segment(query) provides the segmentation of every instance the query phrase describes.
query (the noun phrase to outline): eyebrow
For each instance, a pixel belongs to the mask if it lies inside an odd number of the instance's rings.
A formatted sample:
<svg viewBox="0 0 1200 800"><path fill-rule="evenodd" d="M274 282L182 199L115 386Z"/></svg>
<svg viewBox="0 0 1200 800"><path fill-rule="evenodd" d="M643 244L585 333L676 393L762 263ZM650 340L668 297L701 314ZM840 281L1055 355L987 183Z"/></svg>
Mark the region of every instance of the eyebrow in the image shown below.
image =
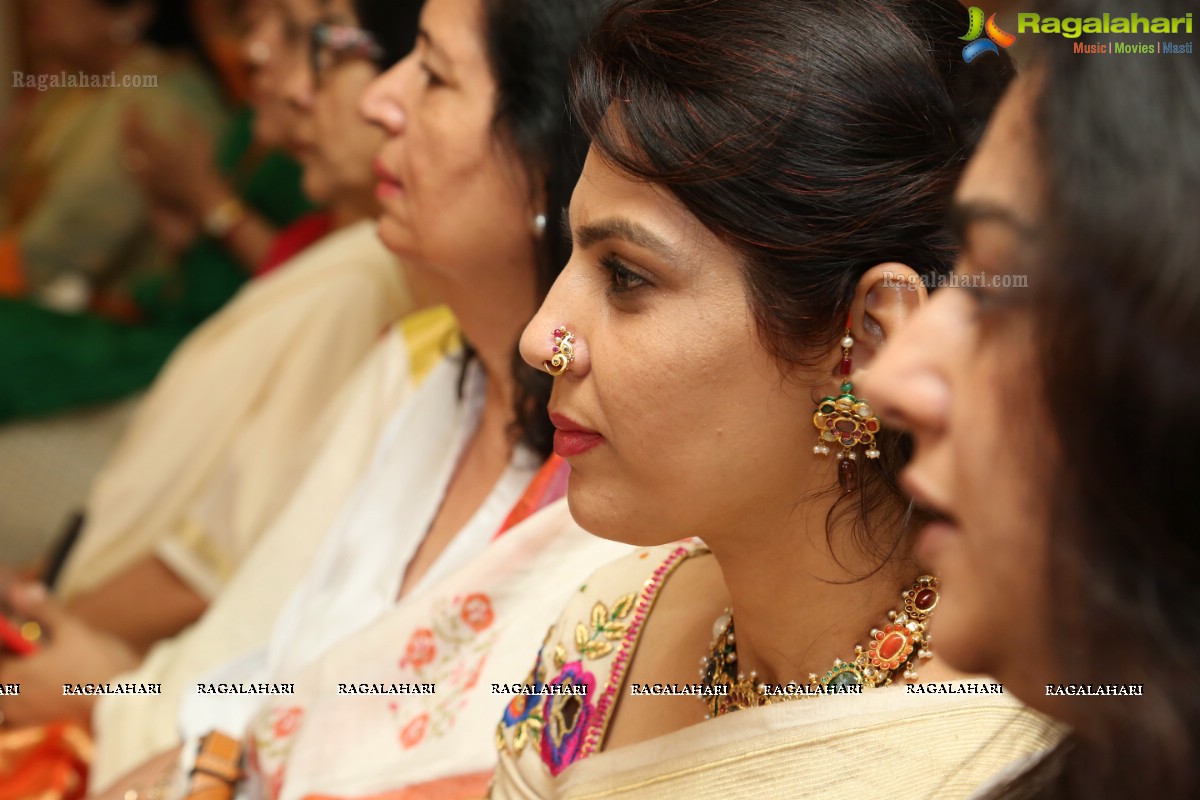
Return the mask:
<svg viewBox="0 0 1200 800"><path fill-rule="evenodd" d="M418 28L417 37L418 42L423 41L425 44L436 56L449 65L451 60L443 49L439 47L425 28Z"/></svg>
<svg viewBox="0 0 1200 800"><path fill-rule="evenodd" d="M1036 238L1036 229L1004 207L992 203L976 201L956 202L952 204L949 216L949 224L952 232L958 241L963 241L967 230L970 226L984 222L996 222L1010 228L1023 240L1032 240Z"/></svg>
<svg viewBox="0 0 1200 800"><path fill-rule="evenodd" d="M579 226L573 237L579 247L586 248L601 241L609 239L621 239L640 247L657 252L664 256L673 260L675 256L674 250L667 242L647 228L631 220L621 217L612 217L597 222Z"/></svg>

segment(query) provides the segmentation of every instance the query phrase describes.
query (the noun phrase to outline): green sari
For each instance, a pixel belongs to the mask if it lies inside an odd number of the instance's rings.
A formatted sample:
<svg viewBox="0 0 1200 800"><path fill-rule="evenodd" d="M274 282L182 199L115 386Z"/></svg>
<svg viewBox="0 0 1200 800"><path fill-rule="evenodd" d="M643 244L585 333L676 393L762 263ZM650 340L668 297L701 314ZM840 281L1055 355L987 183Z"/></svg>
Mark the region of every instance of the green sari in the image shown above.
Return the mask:
<svg viewBox="0 0 1200 800"><path fill-rule="evenodd" d="M94 314L64 314L24 300L0 299L0 423L120 399L149 385L175 346L195 327L224 304L248 278L245 268L217 242L201 236L168 271L142 278L130 291L141 321L129 324ZM247 110L237 115L218 146L217 161L246 205L277 227L283 227L311 209L301 191L299 165L281 154L271 154L248 164L252 145L253 114Z"/></svg>

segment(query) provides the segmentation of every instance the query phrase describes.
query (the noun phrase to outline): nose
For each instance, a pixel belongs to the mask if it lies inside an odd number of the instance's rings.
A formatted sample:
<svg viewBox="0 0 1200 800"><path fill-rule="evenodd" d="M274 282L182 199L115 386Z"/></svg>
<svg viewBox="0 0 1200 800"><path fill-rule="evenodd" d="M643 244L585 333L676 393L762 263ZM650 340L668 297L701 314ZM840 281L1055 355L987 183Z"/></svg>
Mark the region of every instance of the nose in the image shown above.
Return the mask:
<svg viewBox="0 0 1200 800"><path fill-rule="evenodd" d="M359 112L367 121L380 127L389 138L403 132L407 119L402 98L405 77L408 66L413 57L409 55L373 80L364 93L359 103Z"/></svg>
<svg viewBox="0 0 1200 800"><path fill-rule="evenodd" d="M558 277L540 308L524 330L519 345L522 358L530 366L541 371L546 371L565 379L577 379L583 377L590 368L589 352L583 335L584 321L577 311L573 311L569 295L570 277L570 265Z"/></svg>
<svg viewBox="0 0 1200 800"><path fill-rule="evenodd" d="M303 112L309 111L312 107L315 94L315 77L309 59L295 58L289 60L285 67L286 71L282 78L282 93L285 100L293 109Z"/></svg>
<svg viewBox="0 0 1200 800"><path fill-rule="evenodd" d="M935 435L945 429L952 400L949 363L957 341L962 339L964 331L954 324L951 291L940 292L887 342L872 361L870 368L855 377L856 394L868 399L885 425L902 427L909 430L920 440L923 435Z"/></svg>

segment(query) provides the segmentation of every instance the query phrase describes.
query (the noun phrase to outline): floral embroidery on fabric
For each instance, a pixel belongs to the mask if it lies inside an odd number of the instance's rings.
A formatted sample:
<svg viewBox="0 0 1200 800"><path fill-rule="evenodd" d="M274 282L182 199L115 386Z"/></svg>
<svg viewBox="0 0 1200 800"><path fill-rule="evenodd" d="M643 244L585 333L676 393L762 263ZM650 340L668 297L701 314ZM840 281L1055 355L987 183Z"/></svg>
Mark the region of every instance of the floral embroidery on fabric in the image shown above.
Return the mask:
<svg viewBox="0 0 1200 800"><path fill-rule="evenodd" d="M548 695L545 700L544 723L541 739L541 750L543 761L548 765L552 775L557 775L577 759L583 742L583 735L590 721L594 706L590 698L594 696L597 683L595 676L583 668L582 661L573 661L563 665L561 672L548 684L552 686L581 687L581 694Z"/></svg>
<svg viewBox="0 0 1200 800"><path fill-rule="evenodd" d="M290 737L299 729L301 721L303 717L303 709L295 707L284 709L280 709L273 724L273 733L276 739L284 739Z"/></svg>
<svg viewBox="0 0 1200 800"><path fill-rule="evenodd" d="M529 745L539 740L544 726L541 690L544 684L545 670L542 661L542 649L540 649L533 669L523 685L531 689L530 694L516 694L505 709L496 731L496 743L499 750L506 749L505 728L511 729L512 750L518 755Z"/></svg>
<svg viewBox="0 0 1200 800"><path fill-rule="evenodd" d="M420 744L423 740L428 727L429 719L428 713L423 712L411 720L400 732L400 740L401 744L404 749L410 749Z"/></svg>
<svg viewBox="0 0 1200 800"><path fill-rule="evenodd" d="M304 716L304 708L299 706L266 707L252 719L249 729L251 733L247 756L251 770L265 776L264 790L270 798L278 798L284 784L284 766L294 743L296 735L301 729ZM271 765L276 765L271 771Z"/></svg>
<svg viewBox="0 0 1200 800"><path fill-rule="evenodd" d="M580 655L589 659L597 659L608 655L613 649L612 642L622 639L628 628L628 624L620 621L627 617L634 605L635 595L631 593L620 598L613 606L611 611L601 602L597 602L591 612L590 625L580 622L575 629L575 644Z"/></svg>
<svg viewBox="0 0 1200 800"><path fill-rule="evenodd" d="M526 746L539 741L538 756L553 777L558 775L573 763L594 753L602 743L617 696L646 619L665 580L681 562L690 556L694 548L690 542L677 544L642 583L640 591L620 596L610 607L596 601L586 619L571 626L567 620L559 620L567 629L560 635L557 625L550 628L530 675L519 694L511 700L496 728L497 749L513 758L520 758ZM558 684L581 687L581 692L547 691L545 687ZM576 652L575 660L568 660L568 649L572 644ZM558 672L552 680L547 678L548 667ZM585 593L587 583L579 588Z"/></svg>
<svg viewBox="0 0 1200 800"><path fill-rule="evenodd" d="M574 643L579 659L569 662L567 650L561 643L551 644L557 636L555 626L550 628L530 675L524 683L525 691L513 698L505 710L496 732L497 747L518 757L526 746L538 741L542 759L554 776L578 759L595 706L592 698L596 693L598 682L594 674L584 669L583 660L599 660L613 652L613 642L619 641L629 629L626 620L634 608L636 595L631 593L621 597L610 607L601 602L595 603L587 621L578 623L574 632ZM542 694L545 685L582 686L584 694ZM547 656L552 662L556 676L548 680Z"/></svg>
<svg viewBox="0 0 1200 800"><path fill-rule="evenodd" d="M405 649L405 654L399 663L401 668L410 667L417 670L433 661L437 654L437 648L433 633L429 628L420 628L413 632Z"/></svg>
<svg viewBox="0 0 1200 800"><path fill-rule="evenodd" d="M451 730L458 714L469 702L468 693L477 686L493 643L499 634L493 602L486 593L477 592L440 599L432 608L432 627L416 629L410 636L398 665L404 678L436 685L436 694L415 695L406 701L389 703L388 707L397 728L397 740L403 749L416 748L427 740L439 738Z"/></svg>
<svg viewBox="0 0 1200 800"><path fill-rule="evenodd" d="M476 593L469 596L464 600L461 615L463 621L476 631L482 631L491 625L494 619L494 614L490 600L486 594Z"/></svg>

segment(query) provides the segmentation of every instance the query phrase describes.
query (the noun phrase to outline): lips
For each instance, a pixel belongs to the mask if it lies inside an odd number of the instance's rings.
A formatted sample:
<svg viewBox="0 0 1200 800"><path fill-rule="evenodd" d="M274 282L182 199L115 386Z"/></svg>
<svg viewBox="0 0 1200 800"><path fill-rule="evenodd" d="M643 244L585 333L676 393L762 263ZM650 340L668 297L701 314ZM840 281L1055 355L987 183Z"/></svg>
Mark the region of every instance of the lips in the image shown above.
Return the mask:
<svg viewBox="0 0 1200 800"><path fill-rule="evenodd" d="M560 458L568 458L580 455L590 450L603 442L604 437L596 431L585 428L564 415L552 412L549 416L556 429L554 436L554 451Z"/></svg>
<svg viewBox="0 0 1200 800"><path fill-rule="evenodd" d="M959 534L960 530L956 519L944 509L945 505L933 499L934 494L923 487L919 478L915 478L910 468L901 475L901 483L906 492L913 498L914 506L932 519L923 527L914 545L914 555L920 563L933 567L938 563L938 553L947 541Z"/></svg>
<svg viewBox="0 0 1200 800"><path fill-rule="evenodd" d="M405 193L401 180L387 169L379 158L373 162L373 169L377 182L375 194L380 201L401 196Z"/></svg>

